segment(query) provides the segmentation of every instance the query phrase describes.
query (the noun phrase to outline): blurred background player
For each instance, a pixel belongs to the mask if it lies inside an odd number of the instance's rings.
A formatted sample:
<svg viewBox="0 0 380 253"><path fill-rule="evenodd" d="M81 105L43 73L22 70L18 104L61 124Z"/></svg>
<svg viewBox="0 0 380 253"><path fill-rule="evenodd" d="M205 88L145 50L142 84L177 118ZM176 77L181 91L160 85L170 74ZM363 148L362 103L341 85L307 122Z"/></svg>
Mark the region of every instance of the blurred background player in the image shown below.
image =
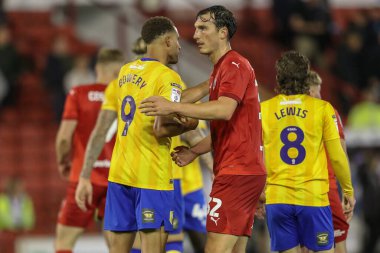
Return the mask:
<svg viewBox="0 0 380 253"><path fill-rule="evenodd" d="M124 61L122 54L118 49L101 49L98 54L96 66L96 83L73 88L67 97L63 116L56 139L56 152L59 172L63 178L68 178L69 182L66 195L59 212L56 230L55 248L57 253L71 253L77 240L94 217L95 212L99 218L103 218L106 194L107 190L107 181L113 147L115 140L112 135L108 138L107 143L99 157L94 164L94 168L90 178L91 183L93 187L92 203L86 206L86 211L80 210L75 201L75 193L82 164L83 164L85 149L92 130L94 127L101 105L104 99L104 92L108 84L116 78Z"/></svg>
<svg viewBox="0 0 380 253"><path fill-rule="evenodd" d="M353 211L345 214L342 207L342 203L339 194L338 187L333 169L328 158L329 185L329 190L328 194L330 206L332 213L333 219L334 235L335 249L335 253L347 253L346 241L348 233L349 227L348 221L352 218ZM321 99L321 88L322 80L320 76L314 71L310 71L307 77L306 82L310 87L310 96ZM347 155L347 150L346 146L344 133L343 126L339 113L335 109L336 121L339 132L340 140L344 151Z"/></svg>
<svg viewBox="0 0 380 253"><path fill-rule="evenodd" d="M112 158L109 179L105 217L105 230L109 230L111 234L110 252L126 252L131 250L137 230L141 240L141 247L143 252L163 252L167 238L167 231L172 230L173 205L173 180L170 155L170 136L177 135L196 127L198 121L184 119L183 123L179 124L171 117L147 117L135 109L143 98L153 95L161 95L173 101L179 102L181 94L183 83L179 75L165 65L177 63L180 48L178 40L179 35L172 21L164 17L149 18L144 24L141 33L144 40L147 44L147 58L143 58L124 65L119 74L118 82L113 84L106 92L106 98L87 148L76 199L79 205L83 207L89 200L92 189L88 181L88 177L99 151L104 144L106 133L113 121L118 117L118 134Z"/></svg>
<svg viewBox="0 0 380 253"><path fill-rule="evenodd" d="M135 60L138 59L142 58L146 53L147 49L147 45L146 44L142 38L143 37L138 37L140 38L137 38L133 45L132 50L132 52L136 55Z"/></svg>
<svg viewBox="0 0 380 253"><path fill-rule="evenodd" d="M355 200L347 157L342 147L336 124L336 118L334 109L328 102L309 96L309 85L305 82L309 72L309 61L306 57L295 51L284 52L276 64L277 77L279 95L261 103L263 127L265 162L268 173L266 188L266 210L268 227L271 239L271 250L280 252L295 253L300 251L300 245L304 245L308 249L314 252L334 252L333 245L334 232L328 198L328 179L326 150L344 193L344 200L347 204L347 211L353 211Z"/></svg>

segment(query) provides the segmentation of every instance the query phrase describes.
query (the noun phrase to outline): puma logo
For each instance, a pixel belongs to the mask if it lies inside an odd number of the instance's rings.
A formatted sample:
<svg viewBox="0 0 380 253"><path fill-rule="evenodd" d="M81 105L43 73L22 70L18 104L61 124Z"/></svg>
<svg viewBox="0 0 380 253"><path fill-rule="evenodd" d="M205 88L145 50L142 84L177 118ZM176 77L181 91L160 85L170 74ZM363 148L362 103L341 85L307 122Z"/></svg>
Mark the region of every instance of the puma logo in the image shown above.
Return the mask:
<svg viewBox="0 0 380 253"><path fill-rule="evenodd" d="M210 217L210 218L214 223L215 221L215 223L217 227L217 223L220 218L215 219L214 217Z"/></svg>
<svg viewBox="0 0 380 253"><path fill-rule="evenodd" d="M241 63L237 63L233 61L232 63L234 66L235 64L238 69L240 64Z"/></svg>

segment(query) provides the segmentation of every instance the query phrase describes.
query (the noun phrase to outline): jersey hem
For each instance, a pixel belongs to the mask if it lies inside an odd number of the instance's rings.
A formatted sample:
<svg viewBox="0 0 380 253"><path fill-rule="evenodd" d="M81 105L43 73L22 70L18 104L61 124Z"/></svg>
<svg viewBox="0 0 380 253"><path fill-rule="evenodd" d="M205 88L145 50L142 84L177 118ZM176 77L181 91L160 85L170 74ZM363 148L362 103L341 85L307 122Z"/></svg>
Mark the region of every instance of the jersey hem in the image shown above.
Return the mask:
<svg viewBox="0 0 380 253"><path fill-rule="evenodd" d="M174 186L170 187L154 187L150 185L143 185L143 186L138 184L134 184L125 182L126 181L119 180L109 177L108 180L110 182L119 184L127 186L129 186L142 189L156 190L163 191L169 191L174 190Z"/></svg>

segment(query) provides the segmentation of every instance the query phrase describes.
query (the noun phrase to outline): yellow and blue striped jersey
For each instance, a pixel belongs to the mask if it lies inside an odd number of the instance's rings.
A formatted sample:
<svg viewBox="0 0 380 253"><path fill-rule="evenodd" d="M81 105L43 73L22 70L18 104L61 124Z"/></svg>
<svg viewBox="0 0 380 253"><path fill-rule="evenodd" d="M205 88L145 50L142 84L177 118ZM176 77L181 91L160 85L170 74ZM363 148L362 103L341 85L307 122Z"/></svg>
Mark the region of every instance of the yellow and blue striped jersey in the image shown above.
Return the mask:
<svg viewBox="0 0 380 253"><path fill-rule="evenodd" d="M183 175L181 187L182 189L182 194L185 195L187 194L203 188L203 181L202 170L200 164L199 158L198 158L188 165L183 167ZM198 127L198 129L207 132L208 128L206 122L203 120L199 120ZM183 146L186 143L182 143Z"/></svg>
<svg viewBox="0 0 380 253"><path fill-rule="evenodd" d="M334 109L328 102L305 95L293 95L289 96L279 95L271 99L261 103L265 158L265 163L267 170L267 179L266 198L267 204L290 204L308 206L327 206L329 203L327 194L329 189L327 163L324 145L324 141L327 141L340 138L336 123L336 118Z"/></svg>
<svg viewBox="0 0 380 253"><path fill-rule="evenodd" d="M162 138L158 139L154 136L153 129L155 118L147 116L140 112L137 108L141 101L146 98L157 95L162 96L171 101L179 102L183 87L183 83L179 75L174 71L156 60L147 58L142 58L127 64L122 67L119 74L117 82L112 83L106 91L102 109L116 111L118 120L117 135L115 146L113 151L108 181L135 187L147 189L162 190L173 190L172 162L170 156L171 138Z"/></svg>

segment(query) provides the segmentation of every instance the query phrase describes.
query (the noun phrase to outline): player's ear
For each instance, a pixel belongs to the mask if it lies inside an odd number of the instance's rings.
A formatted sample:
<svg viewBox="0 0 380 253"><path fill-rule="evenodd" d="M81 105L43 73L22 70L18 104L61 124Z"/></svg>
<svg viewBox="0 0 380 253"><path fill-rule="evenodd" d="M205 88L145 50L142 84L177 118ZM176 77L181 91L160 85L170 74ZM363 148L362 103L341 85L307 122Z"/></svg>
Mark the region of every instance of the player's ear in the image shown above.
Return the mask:
<svg viewBox="0 0 380 253"><path fill-rule="evenodd" d="M166 35L164 39L165 43L167 47L171 47L173 42L171 37L168 35Z"/></svg>
<svg viewBox="0 0 380 253"><path fill-rule="evenodd" d="M219 38L223 40L224 39L228 38L228 29L225 27L223 27L219 29Z"/></svg>

